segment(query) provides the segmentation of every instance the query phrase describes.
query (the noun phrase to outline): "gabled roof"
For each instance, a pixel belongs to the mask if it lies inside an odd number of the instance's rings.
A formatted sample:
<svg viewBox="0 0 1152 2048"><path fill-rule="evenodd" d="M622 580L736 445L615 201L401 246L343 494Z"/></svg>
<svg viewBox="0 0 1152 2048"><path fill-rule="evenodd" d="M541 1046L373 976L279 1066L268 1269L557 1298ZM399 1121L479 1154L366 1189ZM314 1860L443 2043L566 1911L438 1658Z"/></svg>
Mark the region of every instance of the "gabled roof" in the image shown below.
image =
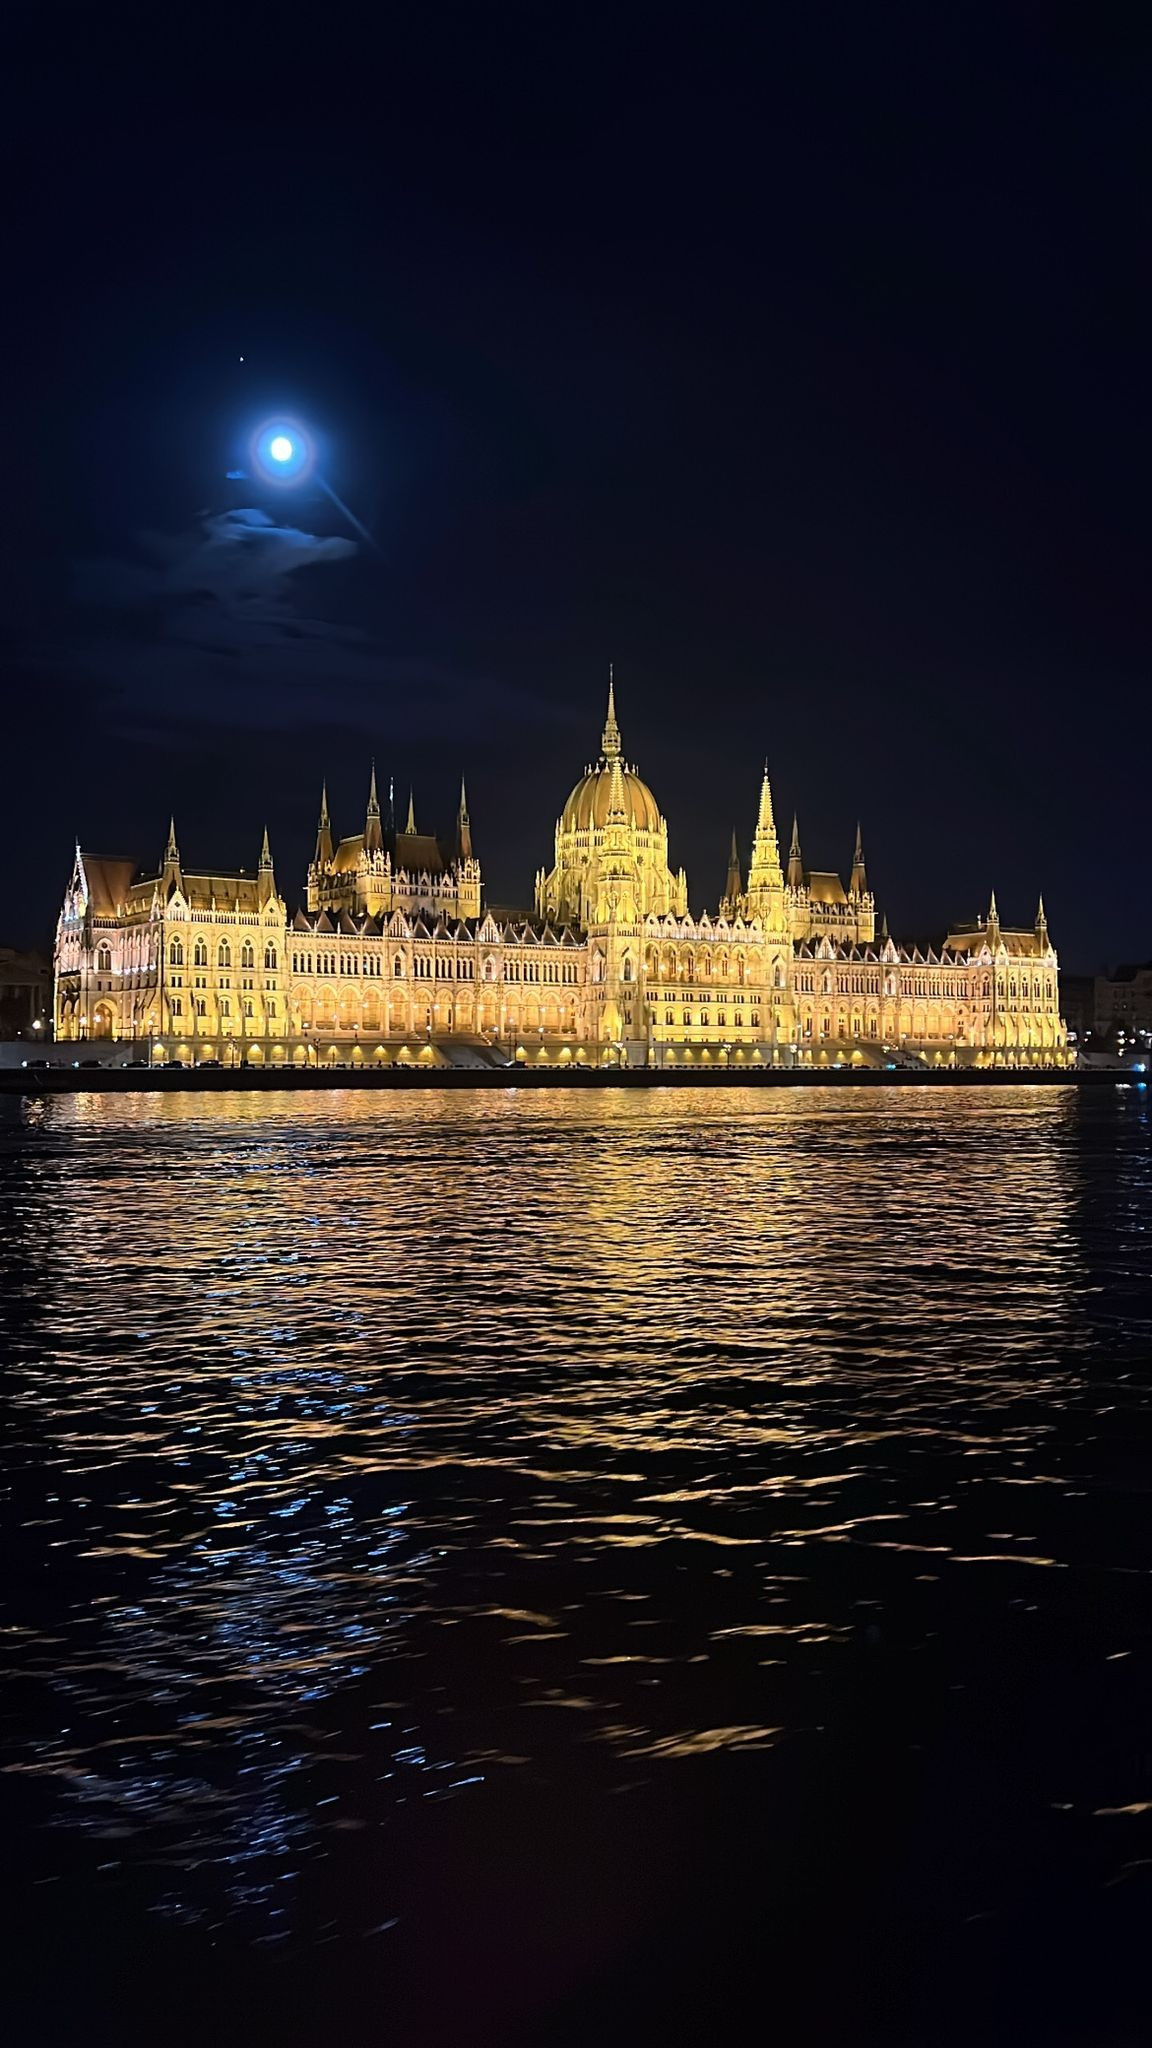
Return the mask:
<svg viewBox="0 0 1152 2048"><path fill-rule="evenodd" d="M810 871L808 878L809 893L814 901L825 904L846 904L848 900L840 876L834 872L820 871Z"/></svg>
<svg viewBox="0 0 1152 2048"><path fill-rule="evenodd" d="M424 873L440 873L444 871L446 864L441 846L433 835L401 832L396 834L394 845L394 867L409 874Z"/></svg>
<svg viewBox="0 0 1152 2048"><path fill-rule="evenodd" d="M125 857L101 857L82 852L80 857L88 889L88 907L94 915L116 915L122 910L137 872L137 862Z"/></svg>
<svg viewBox="0 0 1152 2048"><path fill-rule="evenodd" d="M331 871L338 874L355 871L365 850L364 835L360 833L341 840L336 848Z"/></svg>

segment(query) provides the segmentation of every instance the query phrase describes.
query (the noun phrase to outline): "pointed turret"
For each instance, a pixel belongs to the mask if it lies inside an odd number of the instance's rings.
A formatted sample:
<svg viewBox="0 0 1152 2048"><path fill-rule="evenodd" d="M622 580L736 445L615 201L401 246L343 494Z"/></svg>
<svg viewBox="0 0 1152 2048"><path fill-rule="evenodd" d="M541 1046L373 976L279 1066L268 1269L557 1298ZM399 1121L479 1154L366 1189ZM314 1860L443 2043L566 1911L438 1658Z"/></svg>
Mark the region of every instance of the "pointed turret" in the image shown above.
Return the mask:
<svg viewBox="0 0 1152 2048"><path fill-rule="evenodd" d="M804 874L797 817L794 812L792 833L787 872L787 883L790 888L799 889L804 886Z"/></svg>
<svg viewBox="0 0 1152 2048"><path fill-rule="evenodd" d="M1039 896L1034 930L1039 950L1047 951L1049 943L1049 935L1043 896Z"/></svg>
<svg viewBox="0 0 1152 2048"><path fill-rule="evenodd" d="M270 900L275 894L275 885L274 870L267 827L265 825L258 865L259 900L262 905Z"/></svg>
<svg viewBox="0 0 1152 2048"><path fill-rule="evenodd" d="M614 697L614 667L610 663L610 677L606 720L602 735L602 756L608 761L619 758L621 751L621 738L616 716Z"/></svg>
<svg viewBox="0 0 1152 2048"><path fill-rule="evenodd" d="M176 836L174 818L171 818L168 839L164 854L162 877L165 883L178 886L182 883L181 865Z"/></svg>
<svg viewBox="0 0 1152 2048"><path fill-rule="evenodd" d="M989 944L995 947L1000 941L1000 923L995 892L994 888L991 893L986 922L986 931Z"/></svg>
<svg viewBox="0 0 1152 2048"><path fill-rule="evenodd" d="M414 790L410 785L410 792L407 818L404 830L407 835L415 835L417 831L414 810Z"/></svg>
<svg viewBox="0 0 1152 2048"><path fill-rule="evenodd" d="M317 867L325 868L331 865L334 853L326 785L326 780L323 785L314 858L314 863Z"/></svg>
<svg viewBox="0 0 1152 2048"><path fill-rule="evenodd" d="M456 846L457 858L461 860L472 860L473 851L465 785L462 777L457 822Z"/></svg>
<svg viewBox="0 0 1152 2048"><path fill-rule="evenodd" d="M370 788L366 816L364 836L365 852L374 853L383 851L383 841L380 808L378 799L374 759L371 767Z"/></svg>
<svg viewBox="0 0 1152 2048"><path fill-rule="evenodd" d="M858 821L857 826L853 862L849 887L849 893L855 896L861 896L867 893L868 888L866 870L863 852L861 828Z"/></svg>
<svg viewBox="0 0 1152 2048"><path fill-rule="evenodd" d="M742 893L742 883L737 836L735 828L732 833L724 900L730 910L735 910Z"/></svg>
<svg viewBox="0 0 1152 2048"><path fill-rule="evenodd" d="M748 914L759 917L770 927L777 927L783 920L783 879L767 763L765 763L760 792L756 829L749 868L746 898Z"/></svg>

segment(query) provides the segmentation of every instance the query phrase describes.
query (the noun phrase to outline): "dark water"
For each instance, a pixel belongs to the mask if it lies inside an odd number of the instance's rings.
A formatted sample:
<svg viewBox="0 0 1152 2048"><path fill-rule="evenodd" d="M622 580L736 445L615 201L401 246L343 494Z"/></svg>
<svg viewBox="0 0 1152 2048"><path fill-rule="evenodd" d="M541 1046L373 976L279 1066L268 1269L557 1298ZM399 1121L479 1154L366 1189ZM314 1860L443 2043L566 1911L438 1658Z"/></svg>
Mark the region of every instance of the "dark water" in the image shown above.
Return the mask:
<svg viewBox="0 0 1152 2048"><path fill-rule="evenodd" d="M1071 1091L259 1098L71 1099L0 1110L0 1300L5 1328L7 1484L2 1506L3 1792L11 1892L6 1990L26 2039L452 2041L1148 2041L1144 1954L1152 1909L1152 1363L1152 1156L1146 1091L1085 1095Z"/></svg>

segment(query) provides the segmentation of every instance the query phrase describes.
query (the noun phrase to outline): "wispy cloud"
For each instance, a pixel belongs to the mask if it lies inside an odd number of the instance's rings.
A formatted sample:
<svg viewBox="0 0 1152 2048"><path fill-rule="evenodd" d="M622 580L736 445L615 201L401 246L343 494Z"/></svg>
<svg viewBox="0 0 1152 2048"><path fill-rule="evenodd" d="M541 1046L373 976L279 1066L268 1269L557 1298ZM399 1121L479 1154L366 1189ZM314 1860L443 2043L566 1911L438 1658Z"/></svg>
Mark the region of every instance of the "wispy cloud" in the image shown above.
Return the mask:
<svg viewBox="0 0 1152 2048"><path fill-rule="evenodd" d="M160 743L191 723L253 729L300 729L335 722L373 734L399 719L410 734L435 733L449 721L466 729L472 705L478 720L495 710L550 721L552 706L485 675L466 675L435 659L395 655L370 635L353 626L334 624L304 606L314 595L315 574L360 552L352 538L319 536L277 523L259 508L204 513L194 529L180 535L142 534L132 559L89 560L78 566L75 589L76 631L38 658L57 675L108 692L110 716L121 732Z"/></svg>

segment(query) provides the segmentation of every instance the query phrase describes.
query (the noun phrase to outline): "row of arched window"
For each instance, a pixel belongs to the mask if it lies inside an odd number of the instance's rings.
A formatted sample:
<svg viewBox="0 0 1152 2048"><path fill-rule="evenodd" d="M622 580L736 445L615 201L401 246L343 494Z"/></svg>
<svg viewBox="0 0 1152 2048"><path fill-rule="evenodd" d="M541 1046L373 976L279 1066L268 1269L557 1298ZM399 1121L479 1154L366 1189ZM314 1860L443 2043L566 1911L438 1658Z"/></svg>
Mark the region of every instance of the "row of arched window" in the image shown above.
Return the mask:
<svg viewBox="0 0 1152 2048"><path fill-rule="evenodd" d="M183 967L185 963L185 948L181 939L173 938L170 943L168 957L170 967ZM193 947L192 966L205 969L208 965L208 948L204 938L197 938ZM231 944L223 939L217 947L216 966L221 969L230 969L233 965ZM253 969L255 964L254 951L251 941L245 940L240 950L240 969ZM264 953L264 969L272 973L278 967L278 954L275 945L268 943Z"/></svg>

